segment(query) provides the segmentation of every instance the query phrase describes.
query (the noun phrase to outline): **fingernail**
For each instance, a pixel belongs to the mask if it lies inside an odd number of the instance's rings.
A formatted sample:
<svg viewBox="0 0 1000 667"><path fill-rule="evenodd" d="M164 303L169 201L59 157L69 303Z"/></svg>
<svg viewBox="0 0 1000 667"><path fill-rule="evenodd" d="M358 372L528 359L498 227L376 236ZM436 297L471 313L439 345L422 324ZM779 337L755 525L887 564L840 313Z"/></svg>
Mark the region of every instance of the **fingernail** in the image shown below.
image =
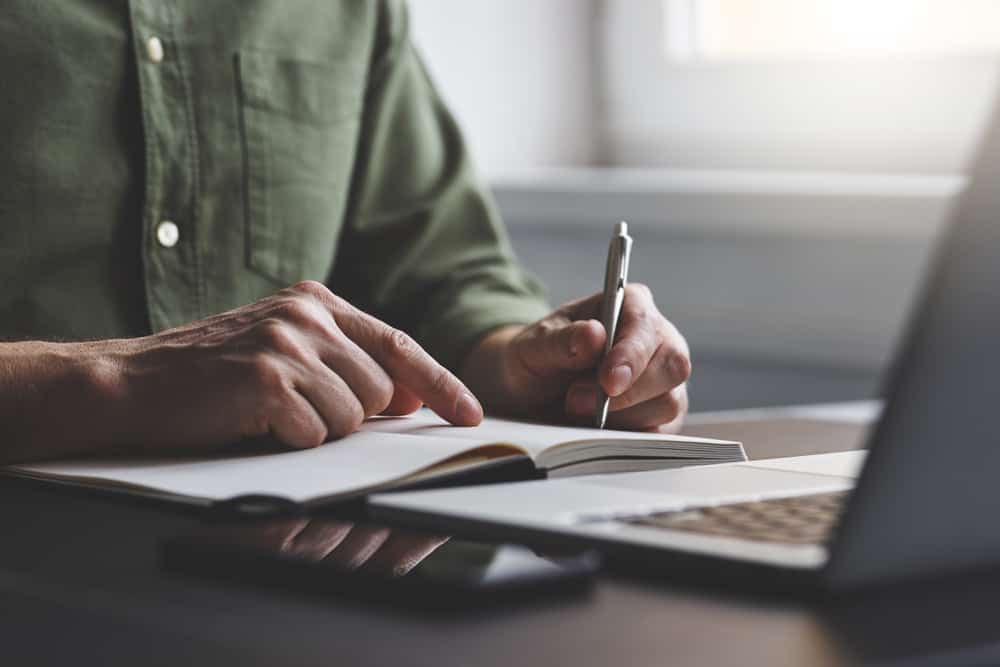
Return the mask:
<svg viewBox="0 0 1000 667"><path fill-rule="evenodd" d="M616 396L624 392L630 386L632 378L632 371L630 367L624 364L615 367L611 372L610 376L611 382L611 391L612 395Z"/></svg>
<svg viewBox="0 0 1000 667"><path fill-rule="evenodd" d="M481 405L477 399L469 393L465 392L460 397L456 406L456 414L457 420L463 424L474 425L478 424L482 421L483 415L483 410Z"/></svg>

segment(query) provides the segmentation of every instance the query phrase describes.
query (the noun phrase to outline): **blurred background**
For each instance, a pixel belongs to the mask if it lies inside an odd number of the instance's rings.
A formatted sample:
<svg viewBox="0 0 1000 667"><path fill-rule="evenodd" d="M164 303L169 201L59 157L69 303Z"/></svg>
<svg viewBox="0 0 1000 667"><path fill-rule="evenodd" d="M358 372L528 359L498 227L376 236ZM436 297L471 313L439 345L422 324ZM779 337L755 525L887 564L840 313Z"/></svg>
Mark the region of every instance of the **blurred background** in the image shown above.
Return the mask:
<svg viewBox="0 0 1000 667"><path fill-rule="evenodd" d="M628 220L636 242L632 279L651 285L662 310L682 329L691 344L695 370L691 385L694 411L875 397L946 213L964 186L964 176L993 101L1000 61L1000 2L985 0L410 0L414 37L443 95L463 126L482 172L496 193L520 258L547 283L553 303L600 289L607 240L614 221Z"/></svg>

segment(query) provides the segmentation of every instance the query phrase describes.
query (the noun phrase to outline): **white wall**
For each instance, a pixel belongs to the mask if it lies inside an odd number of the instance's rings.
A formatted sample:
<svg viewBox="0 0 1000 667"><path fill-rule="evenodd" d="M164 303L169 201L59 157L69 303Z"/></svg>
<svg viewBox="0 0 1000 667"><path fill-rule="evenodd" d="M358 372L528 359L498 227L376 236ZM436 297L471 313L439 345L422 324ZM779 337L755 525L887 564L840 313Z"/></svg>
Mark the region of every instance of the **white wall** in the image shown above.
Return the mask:
<svg viewBox="0 0 1000 667"><path fill-rule="evenodd" d="M584 0L410 0L413 36L439 88L463 127L478 164L487 177L515 171L527 167L590 163L594 149L595 106L592 100L590 44L592 1Z"/></svg>
<svg viewBox="0 0 1000 667"><path fill-rule="evenodd" d="M998 58L992 55L880 59L669 63L663 53L664 5L656 0L410 0L414 38L443 94L465 130L478 164L491 179L533 167L615 164L646 167L948 173L961 172L974 148L997 82Z"/></svg>
<svg viewBox="0 0 1000 667"><path fill-rule="evenodd" d="M599 32L608 67L604 83L607 139L611 161L636 166L706 169L760 169L914 173L961 173L967 165L995 96L1000 60L995 53L972 53L968 55L870 56L836 59L815 58L672 62L665 55L663 2L607 1L601 7Z"/></svg>

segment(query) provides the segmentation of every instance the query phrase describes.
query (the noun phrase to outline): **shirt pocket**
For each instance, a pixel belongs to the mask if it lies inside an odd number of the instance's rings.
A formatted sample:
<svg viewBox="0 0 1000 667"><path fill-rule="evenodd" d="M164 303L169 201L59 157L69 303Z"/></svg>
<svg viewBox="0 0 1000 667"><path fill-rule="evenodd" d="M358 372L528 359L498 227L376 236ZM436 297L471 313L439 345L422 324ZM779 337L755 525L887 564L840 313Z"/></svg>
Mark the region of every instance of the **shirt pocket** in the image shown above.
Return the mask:
<svg viewBox="0 0 1000 667"><path fill-rule="evenodd" d="M283 286L303 279L325 280L332 265L352 173L364 91L365 67L353 63L309 62L257 51L242 51L237 54L245 177L247 264Z"/></svg>

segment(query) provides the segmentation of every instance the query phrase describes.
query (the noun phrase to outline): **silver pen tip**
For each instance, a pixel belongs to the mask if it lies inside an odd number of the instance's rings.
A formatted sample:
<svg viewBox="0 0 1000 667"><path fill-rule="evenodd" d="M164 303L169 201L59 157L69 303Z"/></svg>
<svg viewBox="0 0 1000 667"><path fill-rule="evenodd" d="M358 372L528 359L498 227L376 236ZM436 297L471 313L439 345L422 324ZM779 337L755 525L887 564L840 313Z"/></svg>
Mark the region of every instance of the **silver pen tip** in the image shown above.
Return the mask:
<svg viewBox="0 0 1000 667"><path fill-rule="evenodd" d="M596 416L595 423L596 428L603 429L605 426L609 410L609 406L610 400L606 398L599 404Z"/></svg>
<svg viewBox="0 0 1000 667"><path fill-rule="evenodd" d="M628 235L628 226L626 222L622 221L616 224L614 234L616 236Z"/></svg>

